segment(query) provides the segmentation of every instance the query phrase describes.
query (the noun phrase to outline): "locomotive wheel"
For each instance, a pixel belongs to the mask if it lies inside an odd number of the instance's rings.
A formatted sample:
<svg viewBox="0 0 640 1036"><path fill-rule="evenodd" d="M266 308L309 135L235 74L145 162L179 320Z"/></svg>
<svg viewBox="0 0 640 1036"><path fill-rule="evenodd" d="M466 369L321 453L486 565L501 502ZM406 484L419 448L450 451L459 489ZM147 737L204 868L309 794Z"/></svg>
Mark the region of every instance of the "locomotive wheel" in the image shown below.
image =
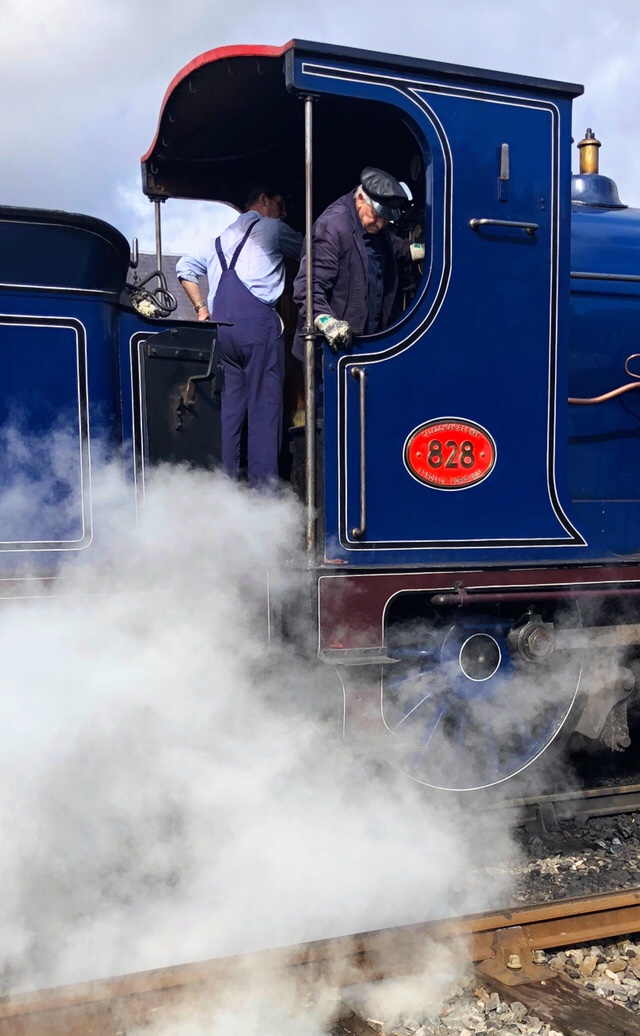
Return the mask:
<svg viewBox="0 0 640 1036"><path fill-rule="evenodd" d="M424 636L429 648L421 652L421 660L402 661L388 669L383 686L382 707L384 722L397 739L388 760L397 769L417 782L439 790L474 791L500 784L525 770L553 743L571 712L579 687L581 668L580 658L565 652L552 653L541 661L519 661L512 659L507 646L508 626L489 618L454 623L435 632L432 627Z"/></svg>

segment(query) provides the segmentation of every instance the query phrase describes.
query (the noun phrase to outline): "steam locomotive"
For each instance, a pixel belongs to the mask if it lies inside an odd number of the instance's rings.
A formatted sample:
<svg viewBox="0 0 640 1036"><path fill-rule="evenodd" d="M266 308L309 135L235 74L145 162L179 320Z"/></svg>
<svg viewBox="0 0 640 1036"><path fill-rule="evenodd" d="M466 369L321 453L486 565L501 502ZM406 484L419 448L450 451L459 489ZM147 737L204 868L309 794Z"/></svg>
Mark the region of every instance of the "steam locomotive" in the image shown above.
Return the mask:
<svg viewBox="0 0 640 1036"><path fill-rule="evenodd" d="M356 185L363 166L380 166L408 184L413 201L399 232L426 245L426 261L403 282L395 319L385 331L355 339L349 351L336 357L309 331L303 384L292 360L288 407L304 409L304 425L289 430L283 473L302 489L306 505L308 620L320 665L335 675L343 691L343 735L363 735L398 769L427 786L465 791L494 786L520 773L571 731L619 751L629 745L628 706L635 699L640 650L640 360L638 340L640 213L621 204L615 184L598 172L598 142L590 129L580 144L581 172L571 177L571 102L583 89L576 85L296 40L281 47L238 46L205 52L176 75L163 100L156 137L142 160L142 189L155 205L158 249L154 279L132 291L130 266L137 261L120 232L96 218L35 209L0 208L2 423L42 440L63 424L75 445L53 525L45 508L23 525L6 517L0 555L6 597L20 575L51 574L64 554L91 550L101 522L91 491L92 442L118 443L137 498L156 462L179 460L214 468L218 462L220 397L215 326L175 319L163 271L160 210L169 197L208 199L241 206L248 184L261 180L287 185L290 220L310 238L311 221L334 199ZM296 323L289 294L280 303L290 337ZM14 459L5 449L3 484L10 484Z"/></svg>

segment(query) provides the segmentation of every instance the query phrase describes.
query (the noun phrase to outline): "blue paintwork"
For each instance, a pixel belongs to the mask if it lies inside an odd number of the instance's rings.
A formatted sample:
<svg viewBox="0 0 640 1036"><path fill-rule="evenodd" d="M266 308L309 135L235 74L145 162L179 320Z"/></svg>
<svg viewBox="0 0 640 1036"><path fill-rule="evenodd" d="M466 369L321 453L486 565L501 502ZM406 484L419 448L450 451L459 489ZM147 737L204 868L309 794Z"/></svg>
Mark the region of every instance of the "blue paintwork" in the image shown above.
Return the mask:
<svg viewBox="0 0 640 1036"><path fill-rule="evenodd" d="M93 542L102 519L95 502L95 476L103 459L128 436L120 402L132 393L120 380L118 347L121 313L139 329L149 324L121 304L129 255L127 243L115 229L97 219L54 212L0 207L0 360L2 364L2 389L0 393L0 427L3 437L0 464L0 577L22 574L39 575L54 571L62 558L85 552ZM29 498L23 491L29 484Z"/></svg>
<svg viewBox="0 0 640 1036"><path fill-rule="evenodd" d="M600 174L590 173L588 174L577 174L572 177L571 194L572 204L609 209L616 208L627 208L620 200L616 183L611 179Z"/></svg>
<svg viewBox="0 0 640 1036"><path fill-rule="evenodd" d="M312 61L300 61L295 77L296 88L372 98L396 105L410 121L431 173L432 196L429 277L404 319L380 335L357 340L352 355L336 359L325 353L325 560L362 566L498 564L607 556L605 542L585 544L566 485L566 333L568 313L570 100L544 88L517 89L489 79L470 84L468 78L389 74L381 80L375 65ZM422 423L443 417L475 422L488 430L497 444L497 464L485 482L459 491L439 491L416 481L405 468L402 451L407 437ZM360 525L359 387L349 370L355 365L366 370L366 535L358 539L351 531ZM470 229L473 217L536 223L539 228L533 236L518 228ZM507 190L497 182L501 144L509 144L511 174Z"/></svg>
<svg viewBox="0 0 640 1036"><path fill-rule="evenodd" d="M640 548L640 391L632 391L606 402L591 406L572 405L569 409L569 450L568 481L574 504L589 538L601 539L620 556L636 555ZM624 368L626 358L640 350L639 324L640 310L640 282L605 279L571 278L571 323L569 395L583 399L599 396L631 381ZM574 208L572 220L572 270L576 273L604 274L608 276L639 276L638 245L640 238L640 210L631 209L606 209L583 206ZM640 375L640 361L635 359L630 369Z"/></svg>

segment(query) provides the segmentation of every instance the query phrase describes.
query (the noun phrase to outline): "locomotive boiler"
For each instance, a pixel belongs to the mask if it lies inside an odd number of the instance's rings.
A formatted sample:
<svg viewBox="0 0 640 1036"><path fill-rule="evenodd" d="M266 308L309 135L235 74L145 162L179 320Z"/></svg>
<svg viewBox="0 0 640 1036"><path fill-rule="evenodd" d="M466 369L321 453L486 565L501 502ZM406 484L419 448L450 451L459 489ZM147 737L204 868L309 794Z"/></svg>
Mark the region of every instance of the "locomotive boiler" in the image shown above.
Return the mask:
<svg viewBox="0 0 640 1036"><path fill-rule="evenodd" d="M634 700L640 645L640 498L639 494L640 364L637 341L639 213L621 203L615 185L598 171L598 142L589 130L580 145L581 172L571 177L571 104L581 86L296 40L282 47L241 46L208 51L176 75L164 98L155 139L142 160L142 190L154 202L159 234L162 203L171 198L195 198L241 205L247 186L259 179L287 186L290 220L310 238L311 221L334 199L357 185L361 168L380 165L408 184L413 203L398 232L425 245L425 261L404 278L391 326L374 335L356 337L349 351L336 356L307 328L304 386L291 360L291 398L304 397L304 423L290 429L282 471L305 494L308 622L316 658L343 690L343 736L366 738L379 756L424 785L461 791L490 787L517 775L572 731L617 751L629 745L628 706ZM218 458L220 391L214 326L173 319L160 273L154 316L144 316L126 291L129 246L116 230L90 217L6 207L0 210L4 425L18 419L29 434L46 435L63 417L78 442L62 527L9 528L1 559L8 588L22 569L52 572L62 552L89 550L101 523L91 504L91 436L120 444L134 494L140 494L155 462L181 461L215 467ZM289 296L280 303L290 336L296 326Z"/></svg>

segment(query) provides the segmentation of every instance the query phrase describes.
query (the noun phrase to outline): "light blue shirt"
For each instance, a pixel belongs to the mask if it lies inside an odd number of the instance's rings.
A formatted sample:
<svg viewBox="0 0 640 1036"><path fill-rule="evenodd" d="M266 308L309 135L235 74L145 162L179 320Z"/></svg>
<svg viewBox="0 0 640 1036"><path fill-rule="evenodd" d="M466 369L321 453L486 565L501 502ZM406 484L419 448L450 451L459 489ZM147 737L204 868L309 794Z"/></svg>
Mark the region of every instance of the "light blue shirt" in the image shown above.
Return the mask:
<svg viewBox="0 0 640 1036"><path fill-rule="evenodd" d="M251 223L257 222L240 254L235 269L240 280L257 298L269 305L275 305L283 291L285 279L284 257L299 259L304 237L279 219L260 216L255 210L248 210L220 234L222 251L229 266L236 248ZM215 247L215 241L213 237L201 253L183 256L176 265L176 272L179 279L194 282L206 272L209 286L208 307L210 314L222 271Z"/></svg>

